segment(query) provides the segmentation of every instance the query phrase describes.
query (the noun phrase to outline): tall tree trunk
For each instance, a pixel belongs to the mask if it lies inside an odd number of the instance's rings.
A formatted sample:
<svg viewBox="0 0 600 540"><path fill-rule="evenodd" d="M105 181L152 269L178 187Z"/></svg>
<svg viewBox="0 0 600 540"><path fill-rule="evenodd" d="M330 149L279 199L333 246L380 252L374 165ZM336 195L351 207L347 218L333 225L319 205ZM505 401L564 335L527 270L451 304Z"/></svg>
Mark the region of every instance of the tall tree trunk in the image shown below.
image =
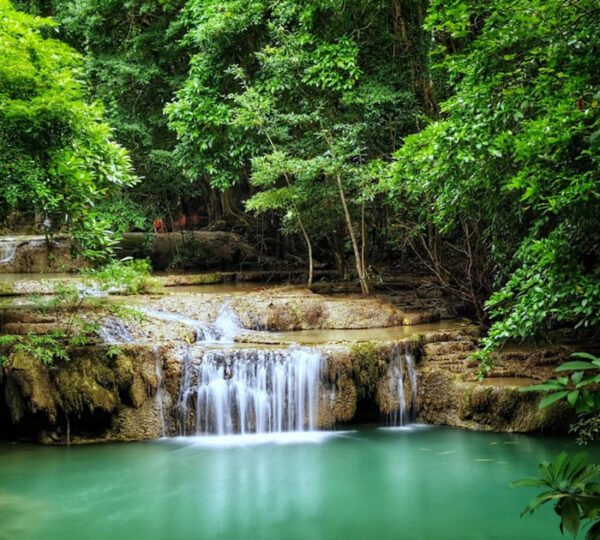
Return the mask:
<svg viewBox="0 0 600 540"><path fill-rule="evenodd" d="M347 226L353 248L355 259L356 267L361 287L361 290L364 295L369 295L370 293L368 282L367 282L362 258L359 249L354 229L348 208L342 182L341 175L336 172L336 178Z"/></svg>

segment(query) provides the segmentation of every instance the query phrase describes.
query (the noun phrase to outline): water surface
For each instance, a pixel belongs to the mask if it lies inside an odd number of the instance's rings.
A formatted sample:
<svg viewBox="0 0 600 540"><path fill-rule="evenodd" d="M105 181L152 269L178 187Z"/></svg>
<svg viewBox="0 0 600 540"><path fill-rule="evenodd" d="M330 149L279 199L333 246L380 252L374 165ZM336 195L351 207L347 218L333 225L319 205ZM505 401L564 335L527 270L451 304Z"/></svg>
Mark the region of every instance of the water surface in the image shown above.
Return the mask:
<svg viewBox="0 0 600 540"><path fill-rule="evenodd" d="M538 461L552 457L566 447L577 450L565 439L505 434L475 433L445 428L422 427L413 429L362 429L354 431L163 439L151 442L64 448L3 444L0 448L0 539L172 539L176 538L229 539L545 539L561 538L553 512L549 508L532 517L519 518L520 510L537 491L530 489L509 490L506 486L512 479L535 474Z"/></svg>

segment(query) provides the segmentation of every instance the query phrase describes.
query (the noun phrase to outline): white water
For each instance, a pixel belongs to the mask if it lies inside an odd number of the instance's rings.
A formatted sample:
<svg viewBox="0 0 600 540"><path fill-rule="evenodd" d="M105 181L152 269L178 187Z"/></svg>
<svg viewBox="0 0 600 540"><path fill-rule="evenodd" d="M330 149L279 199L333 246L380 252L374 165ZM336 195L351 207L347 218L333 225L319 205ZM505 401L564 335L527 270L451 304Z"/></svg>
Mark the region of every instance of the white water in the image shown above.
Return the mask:
<svg viewBox="0 0 600 540"><path fill-rule="evenodd" d="M406 425L411 419L416 408L418 393L417 395L418 387L417 374L414 365L414 359L410 353L401 353L397 345L393 348L388 370L390 396L396 396L400 406L389 415L389 424L396 427ZM410 409L408 408L405 392L405 367L407 373L411 391L411 396Z"/></svg>
<svg viewBox="0 0 600 540"><path fill-rule="evenodd" d="M132 343L135 339L120 321L116 318L109 318L104 321L102 326L96 330L97 334L104 343L113 345L114 344L119 344Z"/></svg>
<svg viewBox="0 0 600 540"><path fill-rule="evenodd" d="M306 444L317 444L322 443L332 438L346 437L355 431L303 431L301 432L284 432L225 435L209 435L178 437L174 437L167 439L171 443L184 444L192 446L211 448L220 448L241 447L270 444L279 445Z"/></svg>
<svg viewBox="0 0 600 540"><path fill-rule="evenodd" d="M171 312L154 310L141 307L141 311L147 316L156 319L166 321L178 322L195 330L197 343L233 343L236 336L244 330L238 317L228 304L224 304L221 308L215 322L211 323L200 321Z"/></svg>
<svg viewBox="0 0 600 540"><path fill-rule="evenodd" d="M17 246L16 242L10 241L5 242L0 242L0 264L4 264L8 263L13 260L16 254L16 246Z"/></svg>
<svg viewBox="0 0 600 540"><path fill-rule="evenodd" d="M294 348L270 351L252 350L205 350L200 361L194 361L188 347L184 357L182 381L179 400L181 415L181 434L211 434L222 435L312 430L317 429L319 392L323 362L322 354L314 350L305 348Z"/></svg>

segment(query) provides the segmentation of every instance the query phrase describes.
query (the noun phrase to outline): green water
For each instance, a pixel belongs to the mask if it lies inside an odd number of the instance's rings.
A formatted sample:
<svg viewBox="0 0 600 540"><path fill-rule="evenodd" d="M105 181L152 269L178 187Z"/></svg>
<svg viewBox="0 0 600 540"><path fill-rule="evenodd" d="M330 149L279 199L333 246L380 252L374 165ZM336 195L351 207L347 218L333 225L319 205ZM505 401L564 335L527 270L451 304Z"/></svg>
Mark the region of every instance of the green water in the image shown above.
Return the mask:
<svg viewBox="0 0 600 540"><path fill-rule="evenodd" d="M466 432L444 428L421 428L408 431L372 429L312 435L305 442L294 435L265 442L265 438L191 438L138 443L61 448L3 444L0 448L0 538L13 539L240 539L545 539L561 538L551 508L533 517L519 518L520 510L536 490L506 488L510 480L535 473L537 463L572 445L564 439Z"/></svg>

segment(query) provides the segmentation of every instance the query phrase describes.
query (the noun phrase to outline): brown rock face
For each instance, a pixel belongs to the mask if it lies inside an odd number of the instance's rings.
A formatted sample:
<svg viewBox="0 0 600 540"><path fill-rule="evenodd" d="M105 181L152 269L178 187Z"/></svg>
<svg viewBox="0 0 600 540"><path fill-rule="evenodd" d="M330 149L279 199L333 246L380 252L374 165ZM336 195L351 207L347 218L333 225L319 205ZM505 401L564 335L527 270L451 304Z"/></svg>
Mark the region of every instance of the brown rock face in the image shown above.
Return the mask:
<svg viewBox="0 0 600 540"><path fill-rule="evenodd" d="M71 241L65 237L56 237L49 243L44 236L24 236L9 236L0 238L0 273L35 273L68 271L82 266L83 262L79 260L73 260L71 256Z"/></svg>
<svg viewBox="0 0 600 540"><path fill-rule="evenodd" d="M185 344L169 345L119 345L119 354L108 357L108 346L95 346L78 349L72 353L72 360L57 369L42 365L21 353L15 355L0 384L2 399L0 416L10 422L3 422L4 435L33 438L48 443L142 440L181 433L181 414L179 396L187 354L200 361L204 353ZM474 380L475 369L468 367L468 344L473 342L469 335L455 331L453 342L447 332L442 342L431 341L433 335L397 342L367 342L316 347L325 360L319 397L318 428L329 428L340 422L350 422L361 415L358 409L372 403L384 419L399 408L398 388L394 384L391 367L398 354L409 354L417 363L417 402L412 401L412 385L405 373L403 384L407 410L413 409L420 421L477 430L520 431L563 431L571 419L570 409L559 406L540 411L537 406L540 398L536 394L519 392L518 387L537 380L521 376L488 378L481 383ZM528 362L533 363L532 372L538 379L554 367L567 351L561 350L534 352ZM524 361L510 358L499 361L497 374L516 373Z"/></svg>
<svg viewBox="0 0 600 540"><path fill-rule="evenodd" d="M296 289L271 290L242 294L195 294L128 298L128 303L146 309L147 319L120 320L106 311L86 309L82 317L114 327L115 335L131 336L135 344L100 345L97 335L91 345L70 351L70 361L49 367L27 356L23 350L0 351L9 357L8 367L0 373L0 435L52 443L139 440L182 433L183 424L189 434L196 426L194 397L182 399L182 386L191 361L201 365L210 347L196 342L201 329L195 326L215 322L223 305L228 305L248 331L238 334L239 342L220 346L222 366L230 366L237 354L245 362L256 362L262 351L290 352L289 343L282 335L251 331L257 329L277 331L303 330L312 335L322 329L353 329L354 334L325 332L329 345L321 341L307 342L323 358L319 384L317 428L329 428L338 423L398 419L401 406L419 421L471 429L511 431L548 431L565 429L570 420L570 409L558 406L540 412L538 394L518 392L519 387L548 378L556 366L565 361L572 349L567 347L506 350L484 382L477 382L477 364L470 358L478 344L478 329L457 322L452 328L443 323L420 328L424 333L403 340L397 337L411 334L379 334L369 332L401 324L406 314L389 303L372 298L323 296ZM4 311L0 323L0 333L44 335L59 328L63 319L59 311L48 313L16 308ZM224 369L223 377L226 381L232 374ZM415 375L416 387L409 375Z"/></svg>
<svg viewBox="0 0 600 540"><path fill-rule="evenodd" d="M281 266L281 262L271 258L260 255L254 248L238 235L232 233L217 231L181 231L150 235L143 233L126 233L118 246L120 256L148 257L152 260L153 269L164 270L171 266L180 250L186 250L192 259L197 258L202 264L205 269L222 269L243 266L247 268L275 267Z"/></svg>

